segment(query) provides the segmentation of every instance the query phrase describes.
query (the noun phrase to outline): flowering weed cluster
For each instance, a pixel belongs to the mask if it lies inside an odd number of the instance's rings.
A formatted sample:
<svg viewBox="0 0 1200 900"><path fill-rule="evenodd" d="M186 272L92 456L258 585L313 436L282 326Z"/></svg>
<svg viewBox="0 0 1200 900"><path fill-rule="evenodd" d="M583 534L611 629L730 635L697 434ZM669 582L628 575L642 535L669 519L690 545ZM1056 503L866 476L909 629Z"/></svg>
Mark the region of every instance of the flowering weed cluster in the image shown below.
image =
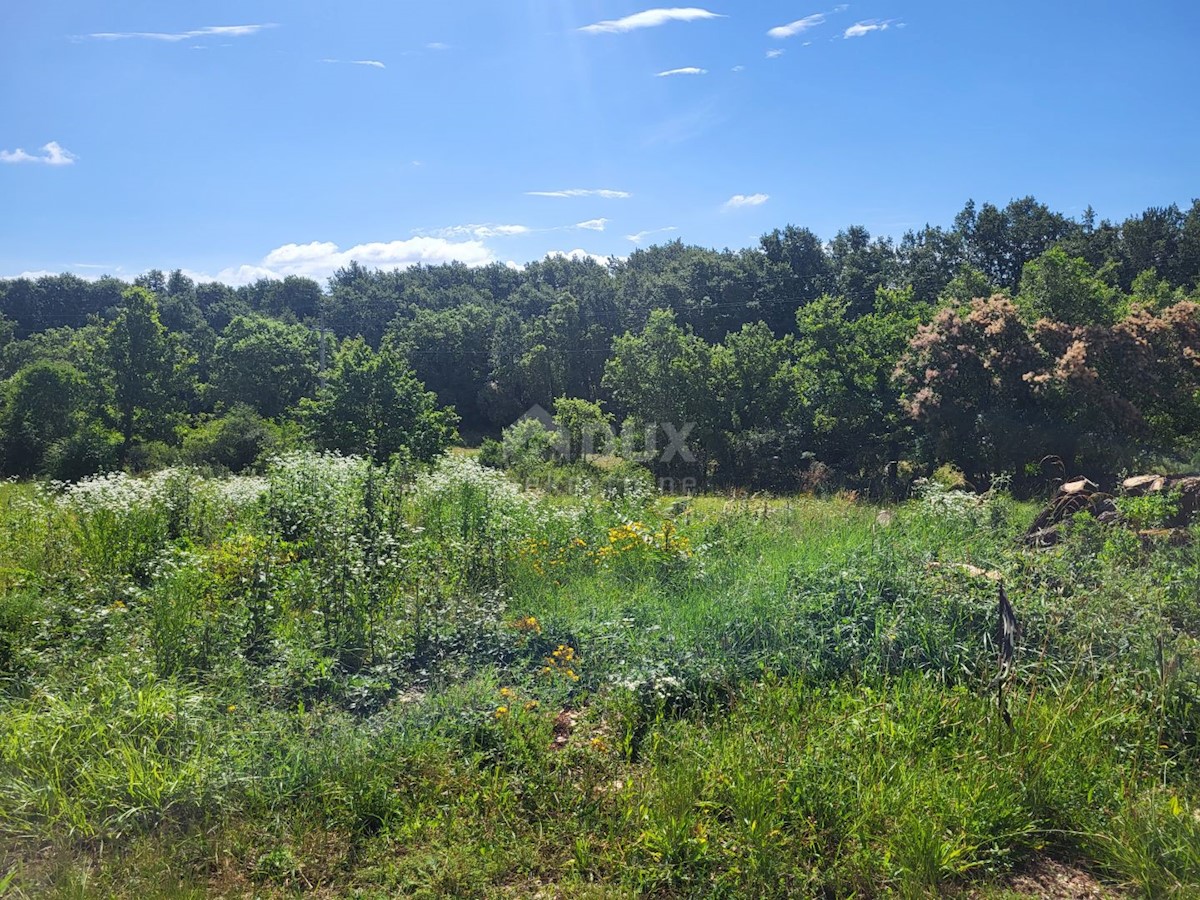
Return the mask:
<svg viewBox="0 0 1200 900"><path fill-rule="evenodd" d="M576 670L580 667L580 660L574 647L566 644L559 644L553 652L545 658L545 664L541 671L544 676L564 678L569 681L576 682L580 681L580 676Z"/></svg>

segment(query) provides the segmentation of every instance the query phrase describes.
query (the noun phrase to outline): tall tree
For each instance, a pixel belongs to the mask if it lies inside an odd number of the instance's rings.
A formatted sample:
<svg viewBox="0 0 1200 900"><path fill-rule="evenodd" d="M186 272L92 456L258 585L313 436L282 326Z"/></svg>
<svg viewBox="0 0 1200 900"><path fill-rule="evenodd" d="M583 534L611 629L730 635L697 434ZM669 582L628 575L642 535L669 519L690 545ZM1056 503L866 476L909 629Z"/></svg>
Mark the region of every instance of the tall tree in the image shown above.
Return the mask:
<svg viewBox="0 0 1200 900"><path fill-rule="evenodd" d="M174 394L177 359L176 349L161 322L155 296L146 288L132 287L125 292L115 320L109 325L104 336L103 353L111 382L118 429L122 437L122 454L126 457L135 437L162 437L168 429L170 417L178 405Z"/></svg>
<svg viewBox="0 0 1200 900"><path fill-rule="evenodd" d="M442 453L454 437L458 416L451 410L438 408L435 395L419 382L399 350L387 346L376 352L360 337L345 341L335 357L334 364L316 398L303 404L313 437L323 446L347 453L364 454L383 461L398 453L407 453L418 460L429 461Z"/></svg>
<svg viewBox="0 0 1200 900"><path fill-rule="evenodd" d="M316 388L318 360L318 336L310 329L301 325L290 325L261 316L236 317L216 340L210 381L206 393L210 402L229 408L242 402L266 418L277 418L298 404L301 398L312 395Z"/></svg>

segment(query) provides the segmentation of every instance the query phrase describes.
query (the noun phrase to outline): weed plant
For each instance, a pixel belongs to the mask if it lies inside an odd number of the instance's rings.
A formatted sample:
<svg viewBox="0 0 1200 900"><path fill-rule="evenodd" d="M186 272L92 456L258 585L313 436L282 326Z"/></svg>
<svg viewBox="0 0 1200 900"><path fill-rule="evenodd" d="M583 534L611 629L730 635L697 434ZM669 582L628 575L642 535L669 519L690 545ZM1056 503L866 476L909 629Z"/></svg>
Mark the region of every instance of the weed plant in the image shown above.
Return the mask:
<svg viewBox="0 0 1200 900"><path fill-rule="evenodd" d="M1061 546L1034 552L1018 541L1035 512L997 490L981 497L936 484L888 511L844 498L659 498L641 489L530 490L470 460L452 456L428 470L330 455L298 454L277 459L262 476L227 478L179 468L144 478L108 476L70 485L0 483L0 891L17 896L284 896L313 891L342 896L639 896L720 897L997 895L1009 875L1044 855L1073 864L1138 897L1196 896L1200 878L1200 553L1080 517ZM1002 581L1022 624L1012 667L997 665L997 592ZM1133 509L1150 525L1163 510Z"/></svg>

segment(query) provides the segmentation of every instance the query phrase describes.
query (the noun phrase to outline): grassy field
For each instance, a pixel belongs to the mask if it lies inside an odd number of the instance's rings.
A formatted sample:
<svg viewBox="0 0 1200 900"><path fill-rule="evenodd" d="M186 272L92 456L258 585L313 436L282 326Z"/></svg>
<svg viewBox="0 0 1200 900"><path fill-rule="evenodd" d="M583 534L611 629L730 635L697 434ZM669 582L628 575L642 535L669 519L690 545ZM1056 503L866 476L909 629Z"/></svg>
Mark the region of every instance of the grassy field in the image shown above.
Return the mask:
<svg viewBox="0 0 1200 900"><path fill-rule="evenodd" d="M1054 860L1133 897L1200 896L1200 552L1190 547L1148 546L1131 531L1080 520L1063 546L1031 552L1018 539L1036 511L1001 494L981 498L937 488L889 511L844 499L667 499L598 471L595 489L564 497L528 493L468 458L452 457L432 473L397 472L327 455L281 459L265 476L220 479L178 469L140 480L118 475L70 486L0 485L0 896L580 897L1021 896L1019 873ZM996 645L998 581L1002 580L1023 627L1011 672L1000 672Z"/></svg>

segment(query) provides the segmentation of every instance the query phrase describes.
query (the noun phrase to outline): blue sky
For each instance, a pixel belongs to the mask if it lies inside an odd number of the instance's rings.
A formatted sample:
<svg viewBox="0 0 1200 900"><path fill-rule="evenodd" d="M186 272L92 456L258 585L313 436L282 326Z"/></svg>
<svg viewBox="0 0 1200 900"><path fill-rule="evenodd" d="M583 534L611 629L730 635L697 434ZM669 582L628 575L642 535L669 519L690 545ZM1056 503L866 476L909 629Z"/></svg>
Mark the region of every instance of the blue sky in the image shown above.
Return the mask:
<svg viewBox="0 0 1200 900"><path fill-rule="evenodd" d="M927 222L947 224L967 198L1000 203L1029 193L1071 215L1091 205L1110 218L1200 195L1199 4L1192 2L929 2L925 0L861 0L847 4L716 0L680 8L634 0L519 0L208 2L49 0L0 6L0 277L43 271L130 276L153 266L239 283L266 274L324 277L351 258L386 267L444 260L526 262L556 251L625 256L635 247L675 238L716 248L751 246L763 232L792 222L828 237L850 223L895 236Z"/></svg>

